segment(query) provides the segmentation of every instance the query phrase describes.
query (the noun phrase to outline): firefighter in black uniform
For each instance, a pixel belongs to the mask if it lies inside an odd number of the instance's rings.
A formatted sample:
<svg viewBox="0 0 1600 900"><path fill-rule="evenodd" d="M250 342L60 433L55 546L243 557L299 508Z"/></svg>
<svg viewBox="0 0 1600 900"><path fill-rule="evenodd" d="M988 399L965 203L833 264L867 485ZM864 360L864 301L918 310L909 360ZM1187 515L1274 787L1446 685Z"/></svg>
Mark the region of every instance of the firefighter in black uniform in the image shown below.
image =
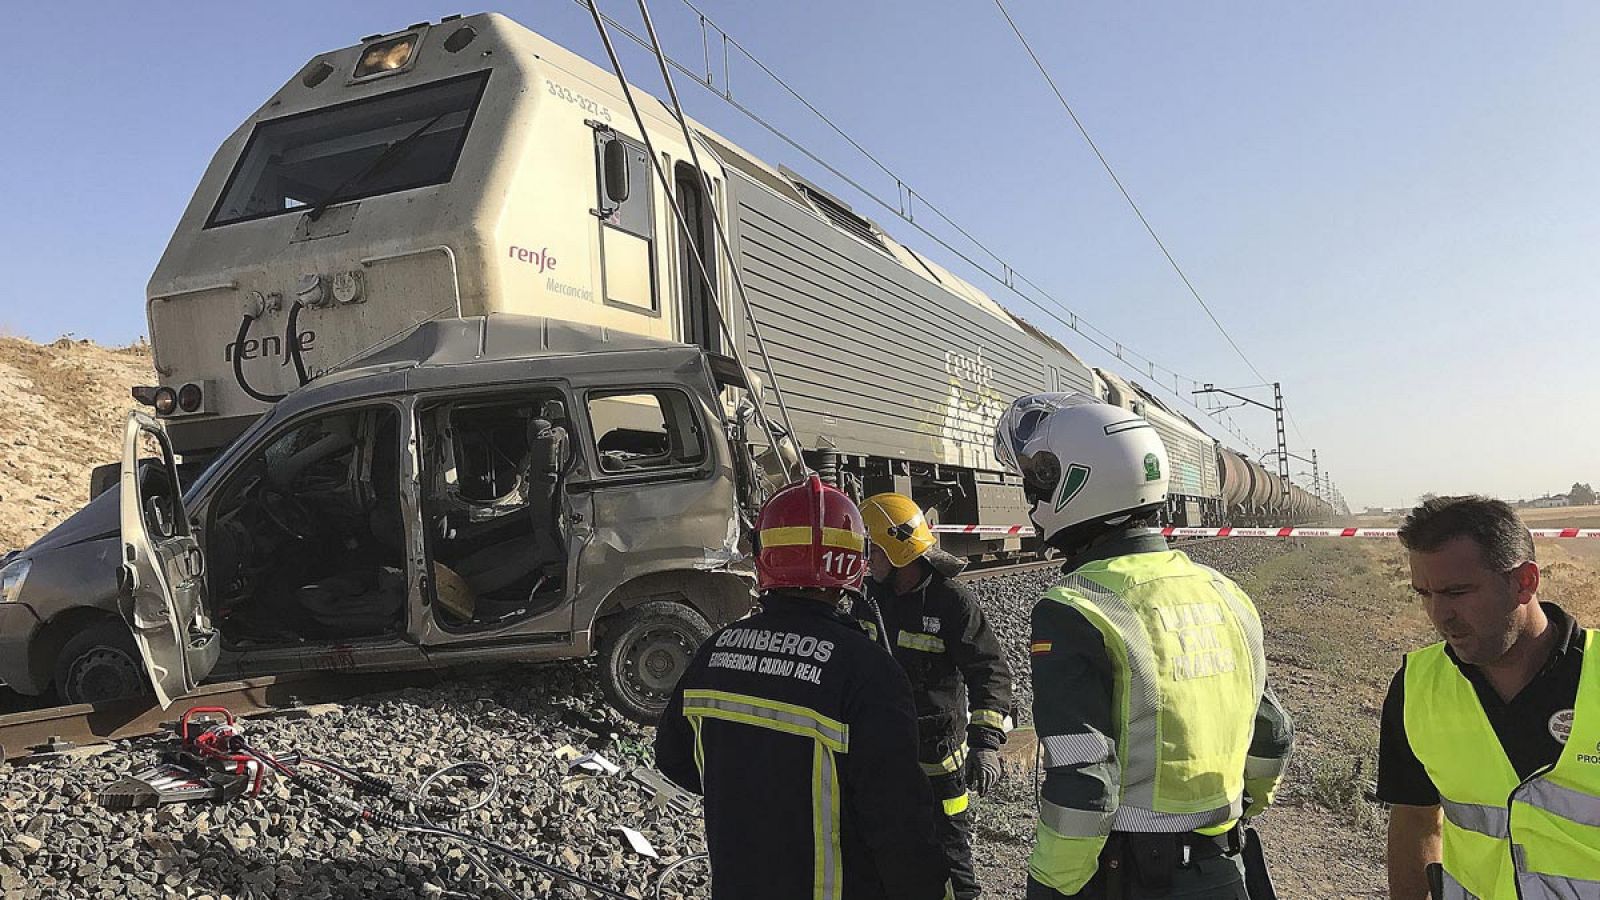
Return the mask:
<svg viewBox="0 0 1600 900"><path fill-rule="evenodd" d="M846 596L859 593L865 566L865 539L859 511L844 495L813 477L777 492L762 509L756 524L759 613L716 632L698 651L676 687L658 726L654 751L661 771L684 788L703 794L714 900L889 900L939 900L951 897L946 865L934 837L934 802L928 782L917 766L917 734L910 687L895 661L838 610Z"/></svg>
<svg viewBox="0 0 1600 900"><path fill-rule="evenodd" d="M981 894L972 861L970 788L982 796L1001 776L999 749L1011 724L1011 676L998 641L972 591L951 579L964 568L964 562L940 551L919 505L900 493L882 493L865 499L861 508L870 543L867 594L853 611L869 634L876 637L880 614L887 631L887 641L910 680L919 726L919 761L941 806L935 832L948 861L956 900L971 900Z"/></svg>

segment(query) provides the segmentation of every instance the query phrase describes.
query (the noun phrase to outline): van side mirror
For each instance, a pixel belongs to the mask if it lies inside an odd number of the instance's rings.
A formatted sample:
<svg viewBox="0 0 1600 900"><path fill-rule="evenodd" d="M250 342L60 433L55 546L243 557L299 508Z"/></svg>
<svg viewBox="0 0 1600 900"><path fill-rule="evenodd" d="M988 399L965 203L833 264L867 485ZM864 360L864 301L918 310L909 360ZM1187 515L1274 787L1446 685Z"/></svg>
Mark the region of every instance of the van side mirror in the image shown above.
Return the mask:
<svg viewBox="0 0 1600 900"><path fill-rule="evenodd" d="M606 197L610 203L619 205L627 201L630 195L630 170L628 158L629 149L621 140L613 139L605 143L603 151L603 170Z"/></svg>

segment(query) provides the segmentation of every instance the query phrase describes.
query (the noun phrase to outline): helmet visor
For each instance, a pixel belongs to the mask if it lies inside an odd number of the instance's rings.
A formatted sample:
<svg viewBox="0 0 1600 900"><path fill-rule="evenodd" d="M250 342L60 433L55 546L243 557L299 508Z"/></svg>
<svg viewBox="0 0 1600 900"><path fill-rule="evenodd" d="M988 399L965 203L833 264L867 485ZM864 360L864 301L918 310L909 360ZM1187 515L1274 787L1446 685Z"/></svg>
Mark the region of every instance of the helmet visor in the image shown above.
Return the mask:
<svg viewBox="0 0 1600 900"><path fill-rule="evenodd" d="M1065 408L1099 403L1096 399L1080 392L1060 392L1027 395L1017 399L1000 418L996 426L994 453L1000 464L1012 473L1025 474L1027 469L1023 462L1026 447L1052 413Z"/></svg>

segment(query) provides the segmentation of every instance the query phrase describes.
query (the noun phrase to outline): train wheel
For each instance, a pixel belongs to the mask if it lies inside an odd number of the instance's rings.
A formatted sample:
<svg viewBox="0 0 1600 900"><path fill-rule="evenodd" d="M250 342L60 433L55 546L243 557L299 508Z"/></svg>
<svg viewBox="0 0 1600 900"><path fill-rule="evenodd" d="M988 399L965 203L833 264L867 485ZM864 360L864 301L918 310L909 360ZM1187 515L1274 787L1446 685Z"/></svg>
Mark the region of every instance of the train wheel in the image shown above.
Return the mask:
<svg viewBox="0 0 1600 900"><path fill-rule="evenodd" d="M54 683L61 701L69 704L94 703L143 695L150 692L149 680L127 627L122 621L105 620L88 627L67 640L55 664Z"/></svg>
<svg viewBox="0 0 1600 900"><path fill-rule="evenodd" d="M642 724L653 725L659 720L671 693L698 648L712 633L711 627L701 615L686 604L674 601L652 601L631 609L619 616L606 632L600 647L601 688L610 704L625 717Z"/></svg>

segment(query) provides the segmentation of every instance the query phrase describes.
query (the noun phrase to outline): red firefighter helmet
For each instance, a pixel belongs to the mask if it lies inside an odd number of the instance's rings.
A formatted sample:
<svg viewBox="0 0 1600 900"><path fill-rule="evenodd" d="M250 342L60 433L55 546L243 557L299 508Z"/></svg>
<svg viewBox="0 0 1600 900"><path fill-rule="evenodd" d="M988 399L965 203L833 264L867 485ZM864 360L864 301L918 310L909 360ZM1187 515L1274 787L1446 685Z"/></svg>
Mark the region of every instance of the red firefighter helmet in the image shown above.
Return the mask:
<svg viewBox="0 0 1600 900"><path fill-rule="evenodd" d="M859 508L842 492L824 484L815 474L806 480L783 487L763 505L756 522L758 588L763 591L782 588L838 589L859 593L865 571L865 530Z"/></svg>

